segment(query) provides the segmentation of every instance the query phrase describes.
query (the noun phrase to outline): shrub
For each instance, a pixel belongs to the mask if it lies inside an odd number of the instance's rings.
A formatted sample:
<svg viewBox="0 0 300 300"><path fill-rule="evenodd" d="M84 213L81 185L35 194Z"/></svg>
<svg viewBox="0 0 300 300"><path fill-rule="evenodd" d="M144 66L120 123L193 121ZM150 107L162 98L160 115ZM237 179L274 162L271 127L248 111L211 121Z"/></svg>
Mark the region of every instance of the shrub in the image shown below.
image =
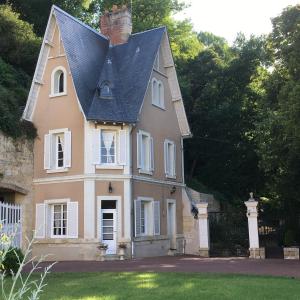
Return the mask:
<svg viewBox="0 0 300 300"><path fill-rule="evenodd" d="M23 261L24 256L20 248L10 248L5 256L5 258L3 262L3 267L6 274L16 274L16 273L18 270L20 265L19 262L22 261Z"/></svg>
<svg viewBox="0 0 300 300"><path fill-rule="evenodd" d="M284 242L285 246L293 246L293 245L295 242L295 235L293 230L289 229L285 232L284 238Z"/></svg>

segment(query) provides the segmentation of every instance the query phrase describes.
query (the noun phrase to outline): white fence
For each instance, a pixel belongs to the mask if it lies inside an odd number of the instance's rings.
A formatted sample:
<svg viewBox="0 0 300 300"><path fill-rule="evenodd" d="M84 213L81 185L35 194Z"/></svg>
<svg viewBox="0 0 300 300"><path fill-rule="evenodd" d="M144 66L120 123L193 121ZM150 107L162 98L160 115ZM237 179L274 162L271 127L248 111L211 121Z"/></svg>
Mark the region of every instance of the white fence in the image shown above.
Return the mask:
<svg viewBox="0 0 300 300"><path fill-rule="evenodd" d="M1 203L0 201L0 221L3 226L2 231L2 233L6 233L8 235L14 235L14 239L11 246L19 248L21 247L21 241L22 235L21 237L22 229L22 210L20 205L5 203Z"/></svg>

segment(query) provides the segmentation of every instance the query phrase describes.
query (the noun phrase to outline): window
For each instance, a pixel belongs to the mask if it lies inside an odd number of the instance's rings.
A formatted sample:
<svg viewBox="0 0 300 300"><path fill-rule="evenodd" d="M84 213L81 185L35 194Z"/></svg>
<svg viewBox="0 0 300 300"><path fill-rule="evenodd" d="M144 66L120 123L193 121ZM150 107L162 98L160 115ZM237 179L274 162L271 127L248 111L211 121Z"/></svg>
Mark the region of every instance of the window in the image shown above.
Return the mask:
<svg viewBox="0 0 300 300"><path fill-rule="evenodd" d="M116 132L113 131L101 130L101 156L101 163L104 164L115 164L116 162Z"/></svg>
<svg viewBox="0 0 300 300"><path fill-rule="evenodd" d="M71 132L66 129L60 129L56 130L50 130L49 133L44 136L44 168L47 172L56 171L62 171L66 170L71 167Z"/></svg>
<svg viewBox="0 0 300 300"><path fill-rule="evenodd" d="M69 199L53 199L49 200L46 200L42 203L36 204L35 215L35 238L78 238L78 202L74 201L74 202Z"/></svg>
<svg viewBox="0 0 300 300"><path fill-rule="evenodd" d="M159 107L164 109L165 108L164 103L164 88L163 83L155 78L153 78L152 81L152 104Z"/></svg>
<svg viewBox="0 0 300 300"><path fill-rule="evenodd" d="M135 201L135 226L136 236L145 236L160 235L160 201L155 201L151 198L141 198L136 200Z"/></svg>
<svg viewBox="0 0 300 300"><path fill-rule="evenodd" d="M56 163L56 168L63 168L64 166L64 134L57 134L56 136L55 134L56 144L56 149L55 153L56 159L55 157Z"/></svg>
<svg viewBox="0 0 300 300"><path fill-rule="evenodd" d="M102 128L93 130L92 152L93 156L93 164L95 164L97 168L122 168L122 166L126 165L128 160L128 152L127 148L128 144L127 140L128 136L128 133L126 129L114 130L116 127L111 126L112 130L107 126L103 126Z"/></svg>
<svg viewBox="0 0 300 300"><path fill-rule="evenodd" d="M66 70L62 67L57 67L59 68L55 68L52 73L51 84L51 96L55 96L64 95L66 94Z"/></svg>
<svg viewBox="0 0 300 300"><path fill-rule="evenodd" d="M112 93L111 88L109 84L110 83L105 82L107 83L102 84L100 88L100 97L103 98L110 98L112 97Z"/></svg>
<svg viewBox="0 0 300 300"><path fill-rule="evenodd" d="M51 232L53 237L67 236L67 204L55 204L53 205L52 206L52 227Z"/></svg>
<svg viewBox="0 0 300 300"><path fill-rule="evenodd" d="M176 146L174 142L167 140L165 140L164 145L164 155L165 167L165 171L166 177L175 178L176 176Z"/></svg>
<svg viewBox="0 0 300 300"><path fill-rule="evenodd" d="M139 168L141 173L146 173L151 174L154 169L154 156L153 143L153 139L150 135L150 134L143 131L139 131L137 135L137 148L138 170Z"/></svg>

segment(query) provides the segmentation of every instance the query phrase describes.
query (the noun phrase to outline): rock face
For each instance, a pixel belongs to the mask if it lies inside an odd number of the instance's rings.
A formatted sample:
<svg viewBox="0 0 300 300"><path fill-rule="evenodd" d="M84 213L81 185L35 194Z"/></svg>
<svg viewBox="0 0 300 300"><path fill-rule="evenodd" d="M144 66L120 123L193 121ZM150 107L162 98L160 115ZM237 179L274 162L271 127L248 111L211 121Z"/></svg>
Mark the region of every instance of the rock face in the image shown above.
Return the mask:
<svg viewBox="0 0 300 300"><path fill-rule="evenodd" d="M0 201L8 202L22 205L22 246L25 247L26 236L31 238L32 234L32 208L32 194L33 190L32 186L33 174L33 142L24 138L15 140L0 133Z"/></svg>

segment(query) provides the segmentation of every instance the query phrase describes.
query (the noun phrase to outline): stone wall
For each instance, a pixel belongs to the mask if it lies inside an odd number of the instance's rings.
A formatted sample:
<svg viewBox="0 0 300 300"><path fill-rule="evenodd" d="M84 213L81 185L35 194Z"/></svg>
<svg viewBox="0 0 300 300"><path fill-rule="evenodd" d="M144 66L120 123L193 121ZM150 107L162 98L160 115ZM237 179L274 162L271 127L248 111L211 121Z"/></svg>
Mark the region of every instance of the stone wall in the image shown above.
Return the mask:
<svg viewBox="0 0 300 300"><path fill-rule="evenodd" d="M32 190L33 168L33 141L30 141L23 138L15 140L4 135L0 131L0 193L2 196L2 200L22 205L23 218L22 219L22 246L25 246L26 237L32 238L32 217L33 213L32 200Z"/></svg>

